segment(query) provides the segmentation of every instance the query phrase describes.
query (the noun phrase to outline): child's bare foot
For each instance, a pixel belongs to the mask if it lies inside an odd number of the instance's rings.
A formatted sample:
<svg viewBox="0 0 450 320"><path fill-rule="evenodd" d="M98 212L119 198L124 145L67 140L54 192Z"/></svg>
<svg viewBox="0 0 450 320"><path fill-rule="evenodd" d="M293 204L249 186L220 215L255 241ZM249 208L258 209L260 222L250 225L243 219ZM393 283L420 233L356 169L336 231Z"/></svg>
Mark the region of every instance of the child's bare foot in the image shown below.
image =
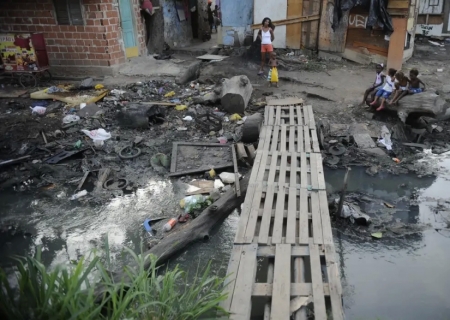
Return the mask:
<svg viewBox="0 0 450 320"><path fill-rule="evenodd" d="M375 105L377 101L372 101L374 102L370 103L370 107L371 106Z"/></svg>
<svg viewBox="0 0 450 320"><path fill-rule="evenodd" d="M380 111L384 109L385 108L384 105L382 105L376 109L376 111Z"/></svg>

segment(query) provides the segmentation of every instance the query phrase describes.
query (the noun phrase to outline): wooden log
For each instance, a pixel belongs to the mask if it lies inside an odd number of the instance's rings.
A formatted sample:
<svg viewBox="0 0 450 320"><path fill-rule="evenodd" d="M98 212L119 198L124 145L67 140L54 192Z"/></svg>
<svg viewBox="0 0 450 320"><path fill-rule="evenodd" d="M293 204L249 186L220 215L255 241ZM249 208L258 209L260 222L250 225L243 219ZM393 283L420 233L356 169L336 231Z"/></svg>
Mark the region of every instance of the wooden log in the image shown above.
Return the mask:
<svg viewBox="0 0 450 320"><path fill-rule="evenodd" d="M255 113L254 115L248 116L243 126L242 131L242 138L241 140L245 143L252 143L257 141L259 137L263 120L263 115L259 113Z"/></svg>
<svg viewBox="0 0 450 320"><path fill-rule="evenodd" d="M221 103L224 110L225 111L232 114L235 113L243 114L246 109L252 93L253 88L247 76L243 75L239 76L236 76L229 79L222 79Z"/></svg>
<svg viewBox="0 0 450 320"><path fill-rule="evenodd" d="M111 171L111 169L109 168L101 168L98 174L98 179L97 179L94 192L99 192L103 189L103 185L104 183L107 179Z"/></svg>
<svg viewBox="0 0 450 320"><path fill-rule="evenodd" d="M241 197L237 197L233 188L223 194L221 198L204 210L202 212L199 217L177 228L177 227L156 245L142 254L144 256L152 254L158 257L157 265L162 265L170 258L181 251L187 246L196 241L203 241L209 239L209 233L216 225L220 223L235 209L241 205L244 201L251 173L251 169L240 182ZM115 282L123 281L128 282L128 275L122 272L109 273ZM98 285L95 290L95 296L99 299L106 288L102 285ZM144 268L148 270L151 264L150 261L146 261Z"/></svg>

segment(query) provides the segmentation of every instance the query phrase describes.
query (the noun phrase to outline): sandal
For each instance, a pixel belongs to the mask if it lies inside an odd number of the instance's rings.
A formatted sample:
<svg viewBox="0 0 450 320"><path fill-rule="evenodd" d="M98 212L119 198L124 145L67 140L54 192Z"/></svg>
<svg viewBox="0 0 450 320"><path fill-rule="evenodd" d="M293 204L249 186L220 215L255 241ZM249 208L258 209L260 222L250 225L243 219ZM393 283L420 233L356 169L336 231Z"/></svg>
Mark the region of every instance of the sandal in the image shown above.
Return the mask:
<svg viewBox="0 0 450 320"><path fill-rule="evenodd" d="M189 220L190 216L189 214L185 214L185 215L180 214L180 216L178 218L178 222L183 223L187 222Z"/></svg>

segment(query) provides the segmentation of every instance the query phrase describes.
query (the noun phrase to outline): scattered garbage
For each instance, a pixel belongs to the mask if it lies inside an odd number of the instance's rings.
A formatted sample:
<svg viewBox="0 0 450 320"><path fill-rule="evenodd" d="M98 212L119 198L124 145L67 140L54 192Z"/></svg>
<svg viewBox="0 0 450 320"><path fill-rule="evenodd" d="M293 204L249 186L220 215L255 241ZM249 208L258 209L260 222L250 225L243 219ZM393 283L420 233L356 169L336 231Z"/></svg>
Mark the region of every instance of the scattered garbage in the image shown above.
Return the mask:
<svg viewBox="0 0 450 320"><path fill-rule="evenodd" d="M110 93L116 96L119 96L124 94L127 92L124 90L114 89L110 91Z"/></svg>
<svg viewBox="0 0 450 320"><path fill-rule="evenodd" d="M163 231L167 232L171 230L175 225L177 223L177 219L173 218L171 218L163 227Z"/></svg>
<svg viewBox="0 0 450 320"><path fill-rule="evenodd" d="M83 190L71 196L70 200L74 200L78 199L87 195L89 193L85 190Z"/></svg>
<svg viewBox="0 0 450 320"><path fill-rule="evenodd" d="M196 117L196 123L199 128L204 132L206 133L210 133L212 131L217 132L221 130L222 128L222 122L221 118L216 115L212 113L208 113L206 114L200 115Z"/></svg>
<svg viewBox="0 0 450 320"><path fill-rule="evenodd" d="M178 126L177 131L187 131L188 130L187 127L179 127Z"/></svg>
<svg viewBox="0 0 450 320"><path fill-rule="evenodd" d="M389 208L395 208L395 206L387 202L384 202L384 205Z"/></svg>
<svg viewBox="0 0 450 320"><path fill-rule="evenodd" d="M191 213L196 210L199 210L212 204L212 200L209 196L197 195L191 195L193 196L188 196L180 200L180 207L184 209L185 213Z"/></svg>
<svg viewBox="0 0 450 320"><path fill-rule="evenodd" d="M50 87L44 90L46 92L44 93L51 94L61 92L65 92L65 89L59 87L53 86Z"/></svg>
<svg viewBox="0 0 450 320"><path fill-rule="evenodd" d="M80 117L76 115L68 114L70 115L66 115L63 119L64 120L62 120L64 124L69 124L74 122L78 122L80 119Z"/></svg>
<svg viewBox="0 0 450 320"><path fill-rule="evenodd" d="M341 144L338 144L331 146L328 151L330 152L329 153L335 156L339 156L344 154L346 152L346 148Z"/></svg>
<svg viewBox="0 0 450 320"><path fill-rule="evenodd" d="M83 104L85 105L82 109L81 107L82 103L80 106L80 110L78 111L78 115L81 117L86 118L91 117L97 114L97 113L102 110L98 107L98 105L94 103L91 103L87 104Z"/></svg>
<svg viewBox="0 0 450 320"><path fill-rule="evenodd" d="M82 147L82 143L81 140L79 140L74 144L74 148L78 149Z"/></svg>
<svg viewBox="0 0 450 320"><path fill-rule="evenodd" d="M97 86L96 84L94 88L97 90L99 90L104 89L104 85L100 84L97 84Z"/></svg>
<svg viewBox="0 0 450 320"><path fill-rule="evenodd" d="M101 129L91 130L92 131L86 130L80 130L84 133L91 138L96 146L101 146L103 145L105 140L107 140L111 138L111 134L110 133L105 131L104 129L100 128Z"/></svg>
<svg viewBox="0 0 450 320"><path fill-rule="evenodd" d="M192 116L187 116L182 119L185 121L192 121L193 120Z"/></svg>
<svg viewBox="0 0 450 320"><path fill-rule="evenodd" d="M346 219L350 219L351 222L363 225L369 225L371 222L371 218L366 214L362 213L359 207L353 204L349 203L344 203L341 213L341 217ZM335 202L338 206L339 200L340 199L336 199Z"/></svg>
<svg viewBox="0 0 450 320"><path fill-rule="evenodd" d="M399 162L400 164L401 160L397 158L392 158L393 161L398 164Z"/></svg>
<svg viewBox="0 0 450 320"><path fill-rule="evenodd" d="M144 228L146 231L148 235L152 237L153 235L153 231L151 227L150 222L152 220L148 219L145 219L143 224Z"/></svg>
<svg viewBox="0 0 450 320"><path fill-rule="evenodd" d="M170 157L162 153L158 153L151 157L150 163L154 170L161 173L165 171L165 169L169 168L170 166Z"/></svg>
<svg viewBox="0 0 450 320"><path fill-rule="evenodd" d="M236 114L232 114L229 118L230 121L237 121L242 119L242 118L239 114L235 113Z"/></svg>
<svg viewBox="0 0 450 320"><path fill-rule="evenodd" d="M44 115L46 111L46 107L38 106L34 106L36 107L30 107L31 111L32 109L32 114L35 114Z"/></svg>
<svg viewBox="0 0 450 320"><path fill-rule="evenodd" d="M169 98L174 96L175 94L175 92L173 91L171 91L167 93L164 95L164 97Z"/></svg>
<svg viewBox="0 0 450 320"><path fill-rule="evenodd" d="M175 108L177 111L182 111L187 109L189 108L185 105L176 105Z"/></svg>
<svg viewBox="0 0 450 320"><path fill-rule="evenodd" d="M223 183L228 184L232 184L236 182L235 179L235 173L234 173L223 172L219 174L219 176ZM241 177L240 173L239 175L239 179Z"/></svg>
<svg viewBox="0 0 450 320"><path fill-rule="evenodd" d="M142 153L141 149L136 147L126 146L119 151L119 157L122 159L126 160L133 159L137 157Z"/></svg>
<svg viewBox="0 0 450 320"><path fill-rule="evenodd" d="M90 89L94 87L93 84L94 81L93 78L87 78L83 80L82 80L80 84L80 89L85 90Z"/></svg>
<svg viewBox="0 0 450 320"><path fill-rule="evenodd" d="M383 125L381 131L381 137L379 141L378 142L382 144L386 147L387 150L392 150L391 134L385 125Z"/></svg>
<svg viewBox="0 0 450 320"><path fill-rule="evenodd" d="M80 110L86 107L87 104L85 103L81 103L80 106Z"/></svg>
<svg viewBox="0 0 450 320"><path fill-rule="evenodd" d="M220 190L225 187L224 183L219 179L215 179L214 182L214 188Z"/></svg>
<svg viewBox="0 0 450 320"><path fill-rule="evenodd" d="M381 239L383 234L381 233L383 232L374 232L376 233L371 233L371 235L372 237L377 239Z"/></svg>
<svg viewBox="0 0 450 320"><path fill-rule="evenodd" d="M220 144L226 144L228 141L227 137L219 137L217 138Z"/></svg>
<svg viewBox="0 0 450 320"><path fill-rule="evenodd" d="M208 173L210 178L215 178L216 174L215 170L213 169L211 169Z"/></svg>

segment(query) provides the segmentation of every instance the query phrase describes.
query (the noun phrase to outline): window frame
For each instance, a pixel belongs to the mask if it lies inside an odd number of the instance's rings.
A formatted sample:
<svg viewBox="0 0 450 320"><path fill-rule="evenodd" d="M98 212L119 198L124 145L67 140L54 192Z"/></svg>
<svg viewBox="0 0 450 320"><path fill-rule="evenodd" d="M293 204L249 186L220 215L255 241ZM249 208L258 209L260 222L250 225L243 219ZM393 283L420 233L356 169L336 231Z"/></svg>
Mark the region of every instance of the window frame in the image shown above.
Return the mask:
<svg viewBox="0 0 450 320"><path fill-rule="evenodd" d="M84 13L83 6L80 0L52 0L56 23L59 25L76 26L81 26L85 25ZM74 10L69 6L74 5L78 5L79 11L79 17L74 17L75 13L71 12ZM68 17L63 17L57 13L61 11L62 7L65 3L65 13ZM64 21L60 21L67 19L67 23Z"/></svg>

